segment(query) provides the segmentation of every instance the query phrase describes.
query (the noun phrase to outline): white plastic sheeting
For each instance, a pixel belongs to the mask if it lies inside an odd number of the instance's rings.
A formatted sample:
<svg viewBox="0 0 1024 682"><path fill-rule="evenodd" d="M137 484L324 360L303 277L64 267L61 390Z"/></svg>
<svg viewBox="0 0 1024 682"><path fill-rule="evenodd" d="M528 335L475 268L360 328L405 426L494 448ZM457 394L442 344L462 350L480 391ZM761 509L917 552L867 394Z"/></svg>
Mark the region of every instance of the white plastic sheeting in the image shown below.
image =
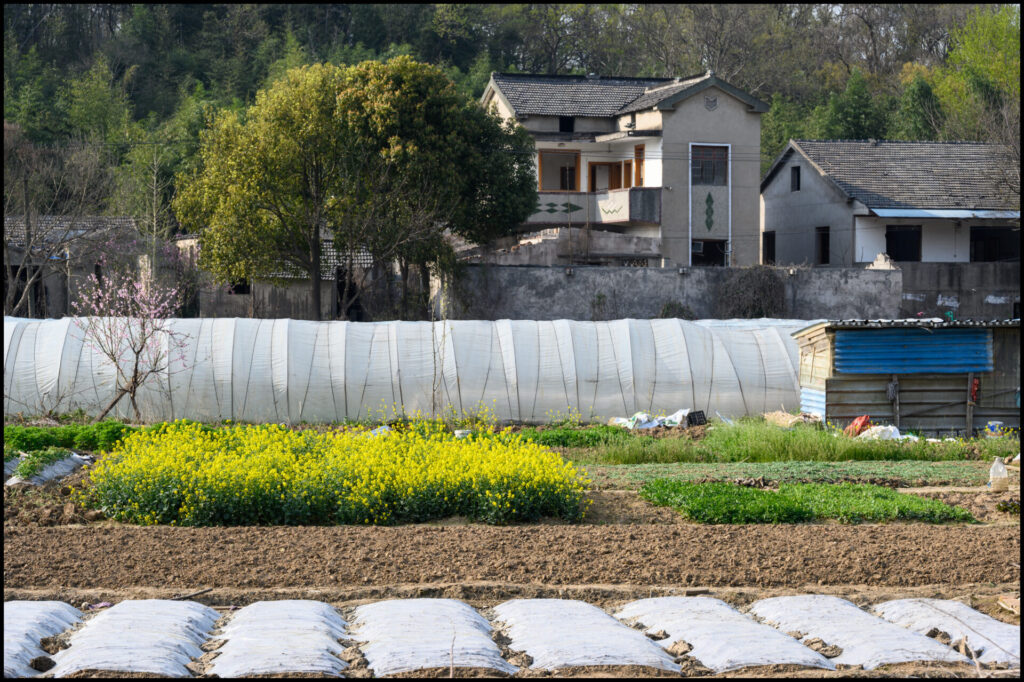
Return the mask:
<svg viewBox="0 0 1024 682"><path fill-rule="evenodd" d="M978 658L981 663L1006 663L1013 667L1020 667L1020 627L1001 622L958 601L923 598L913 598L889 601L876 605L873 610L888 621L922 634L935 629L949 634L953 643L966 637L967 645L976 652L980 652Z"/></svg>
<svg viewBox="0 0 1024 682"><path fill-rule="evenodd" d="M34 485L41 485L50 480L63 478L73 473L83 466L93 462L91 457L82 456L71 452L68 456L56 462L47 465L36 474L28 479L24 479L14 474L6 481L5 485L14 485L20 483L28 483ZM20 461L20 456L18 461L14 462L16 466Z"/></svg>
<svg viewBox="0 0 1024 682"><path fill-rule="evenodd" d="M513 675L519 669L502 659L500 650L491 638L491 628L487 620L465 603L455 599L426 599L388 600L358 607L353 611L350 637L362 643L360 649L376 677L429 668L470 667L486 668Z"/></svg>
<svg viewBox="0 0 1024 682"><path fill-rule="evenodd" d="M805 595L769 598L751 604L750 611L766 622L786 632L797 631L804 633L804 641L813 638L820 638L827 644L842 647L842 654L831 661L836 664L862 665L867 671L883 664L916 661L969 662L965 657L934 640L895 625L864 611L851 602L837 597L822 595Z"/></svg>
<svg viewBox="0 0 1024 682"><path fill-rule="evenodd" d="M646 666L679 673L680 668L667 653L639 631L625 626L597 607L580 601L552 599L525 599L504 602L493 609L496 622L503 623L510 639L509 648L514 651L523 651L534 660L530 668L551 670L579 666Z"/></svg>
<svg viewBox="0 0 1024 682"><path fill-rule="evenodd" d="M207 672L223 678L242 677L261 674L300 673L340 676L348 665L337 656L344 650L338 640L345 636L345 622L334 608L323 602L304 600L258 601L237 611L216 638L226 640Z"/></svg>
<svg viewBox="0 0 1024 682"><path fill-rule="evenodd" d="M663 631L669 636L655 643L667 649L680 640L691 645L690 655L704 665L717 673L735 670L745 667L778 664L791 664L835 670L835 665L826 658L790 637L739 612L724 601L707 597L663 597L638 600L625 605L614 615L627 622L640 622L651 632Z"/></svg>
<svg viewBox="0 0 1024 682"><path fill-rule="evenodd" d="M182 362L175 350L166 372L143 386L138 396L144 418L151 421L181 418L259 422L324 422L392 415L396 405L409 413L437 414L449 407L460 413L490 408L501 421L545 422L554 414L576 411L589 420L638 412L667 413L683 407L731 416L799 408L796 344L789 333L807 324L753 320L692 322L670 319L587 322L568 321L478 321L358 323L210 318L170 320L170 328L184 344ZM4 414L82 409L95 416L115 395L114 366L84 342L83 330L72 319L32 320L5 317ZM118 416L129 416L130 404L124 398L115 409Z"/></svg>
<svg viewBox="0 0 1024 682"><path fill-rule="evenodd" d="M28 665L34 658L48 654L40 648L41 640L46 637L54 636L68 629L80 620L81 612L65 603L57 601L12 601L4 603L4 677L31 677L40 674Z"/></svg>
<svg viewBox="0 0 1024 682"><path fill-rule="evenodd" d="M144 673L173 677L192 677L185 665L204 654L199 647L219 616L213 609L192 601L151 600L124 601L98 614L69 638L70 648L60 651L52 657L56 665L51 671L54 677L62 677L85 670Z"/></svg>

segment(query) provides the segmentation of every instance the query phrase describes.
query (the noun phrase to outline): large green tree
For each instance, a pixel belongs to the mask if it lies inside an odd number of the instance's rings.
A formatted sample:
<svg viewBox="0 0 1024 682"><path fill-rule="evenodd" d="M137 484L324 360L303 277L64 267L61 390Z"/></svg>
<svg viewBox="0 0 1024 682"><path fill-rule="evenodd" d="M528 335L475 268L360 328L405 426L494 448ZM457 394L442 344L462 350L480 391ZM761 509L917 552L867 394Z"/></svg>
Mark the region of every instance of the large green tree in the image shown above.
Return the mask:
<svg viewBox="0 0 1024 682"><path fill-rule="evenodd" d="M448 261L451 251L441 234L446 229L478 243L508 232L528 216L536 201L529 136L519 128L501 125L498 119L461 95L439 69L400 56L386 63L366 62L350 68L320 65L296 68L257 95L255 104L243 112L221 111L202 135L197 171L180 177L174 207L181 224L202 233L201 261L220 281L269 276L287 262L311 277L313 308L320 312L321 238L333 237L342 255L366 248L379 263L428 266Z"/></svg>

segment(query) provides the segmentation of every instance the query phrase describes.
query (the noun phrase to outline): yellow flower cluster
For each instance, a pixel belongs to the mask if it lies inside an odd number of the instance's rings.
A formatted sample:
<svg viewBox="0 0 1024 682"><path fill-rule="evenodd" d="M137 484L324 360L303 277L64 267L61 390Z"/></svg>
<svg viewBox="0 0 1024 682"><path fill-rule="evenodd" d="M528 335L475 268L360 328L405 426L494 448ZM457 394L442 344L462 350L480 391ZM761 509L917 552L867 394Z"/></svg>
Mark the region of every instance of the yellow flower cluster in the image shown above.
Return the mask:
<svg viewBox="0 0 1024 682"><path fill-rule="evenodd" d="M578 521L585 510L584 492L590 480L552 451L506 431L485 430L459 440L438 421L412 421L375 435L362 426L327 432L293 431L281 425L231 425L216 429L189 422L177 422L131 435L93 469L86 504L103 509L109 518L141 524L206 525L383 524L423 521L457 515L496 524L555 516Z"/></svg>

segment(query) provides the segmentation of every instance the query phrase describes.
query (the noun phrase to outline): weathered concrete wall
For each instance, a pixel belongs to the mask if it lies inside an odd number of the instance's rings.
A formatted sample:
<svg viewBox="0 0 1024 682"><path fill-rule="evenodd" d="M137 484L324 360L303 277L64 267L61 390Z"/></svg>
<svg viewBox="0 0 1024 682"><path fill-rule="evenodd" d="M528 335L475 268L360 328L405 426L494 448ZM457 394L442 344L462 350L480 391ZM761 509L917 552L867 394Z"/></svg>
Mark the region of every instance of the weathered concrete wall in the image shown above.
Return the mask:
<svg viewBox="0 0 1024 682"><path fill-rule="evenodd" d="M902 317L913 317L923 311L926 316L940 316L949 311L958 319L1005 319L1019 316L1021 263L898 263L903 275L903 288L900 311Z"/></svg>
<svg viewBox="0 0 1024 682"><path fill-rule="evenodd" d="M591 266L573 266L569 275L565 266L552 267L467 265L463 279L449 290L447 308L450 319L575 319L579 320L658 317L666 303L685 306L698 318L716 317L715 296L732 271L727 268L634 268ZM939 316L952 309L957 318L987 319L1012 317L1014 301L1019 304L1020 264L980 264L914 264L902 270L869 270L858 268L774 268L784 283L785 307L782 317L801 319L829 318L834 319Z"/></svg>
<svg viewBox="0 0 1024 682"><path fill-rule="evenodd" d="M305 320L315 319L311 298L311 284L306 280L297 280L285 287L276 287L270 284L258 282L253 284L253 301L250 294L229 294L226 287L207 287L202 289L199 294L200 317L250 317L250 306L254 303L255 311L254 317L269 319L285 318ZM334 308L336 304L334 289L335 281L321 281L321 320L335 319Z"/></svg>

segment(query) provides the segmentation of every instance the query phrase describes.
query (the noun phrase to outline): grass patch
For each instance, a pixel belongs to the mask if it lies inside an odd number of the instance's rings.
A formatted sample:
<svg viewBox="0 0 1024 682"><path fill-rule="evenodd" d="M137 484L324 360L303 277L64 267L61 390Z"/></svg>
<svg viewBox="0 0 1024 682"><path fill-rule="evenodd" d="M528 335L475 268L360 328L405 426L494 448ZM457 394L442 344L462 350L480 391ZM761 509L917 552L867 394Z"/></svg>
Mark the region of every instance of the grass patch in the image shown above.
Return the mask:
<svg viewBox="0 0 1024 682"><path fill-rule="evenodd" d="M994 456L1005 457L1019 452L1019 440L1011 435L998 438L957 439L933 443L922 439L917 441L869 440L848 437L833 430L802 424L786 429L765 422L758 418L739 419L733 427L717 423L708 428L704 439L656 438L616 427L594 426L577 429L554 429L537 432L537 437L551 432L544 444L559 448L563 455L577 463L610 465L656 463L792 462L899 461L953 461L982 458L991 461ZM620 430L620 435L614 436L608 430Z"/></svg>
<svg viewBox="0 0 1024 682"><path fill-rule="evenodd" d="M638 438L646 440L655 440L651 437L637 436L632 432L617 426L599 425L594 425L583 428L561 427L550 428L530 427L521 429L517 435L547 447L558 448L591 448L605 446L623 445L631 442Z"/></svg>
<svg viewBox="0 0 1024 682"><path fill-rule="evenodd" d="M71 454L69 450L63 448L53 447L49 447L44 449L26 452L27 456L20 462L14 472L15 475L23 479L29 479L41 472L47 466L64 459Z"/></svg>
<svg viewBox="0 0 1024 682"><path fill-rule="evenodd" d="M644 484L640 496L657 505L671 507L692 521L711 524L790 523L834 519L844 523L875 522L910 520L935 523L976 521L969 512L959 507L952 507L940 501L902 494L880 486L857 484L782 484L777 491L741 486L729 483L692 483L660 479Z"/></svg>
<svg viewBox="0 0 1024 682"><path fill-rule="evenodd" d="M681 481L715 481L730 482L737 478L763 478L770 483L836 483L843 482L883 484L901 487L949 486L982 486L988 481L990 463L982 461L934 462L915 460L892 462L800 462L641 464L637 465L586 465L585 469L592 480L602 488L621 489L636 489L646 482L660 478ZM1010 469L1011 480L1016 474L1016 470Z"/></svg>

